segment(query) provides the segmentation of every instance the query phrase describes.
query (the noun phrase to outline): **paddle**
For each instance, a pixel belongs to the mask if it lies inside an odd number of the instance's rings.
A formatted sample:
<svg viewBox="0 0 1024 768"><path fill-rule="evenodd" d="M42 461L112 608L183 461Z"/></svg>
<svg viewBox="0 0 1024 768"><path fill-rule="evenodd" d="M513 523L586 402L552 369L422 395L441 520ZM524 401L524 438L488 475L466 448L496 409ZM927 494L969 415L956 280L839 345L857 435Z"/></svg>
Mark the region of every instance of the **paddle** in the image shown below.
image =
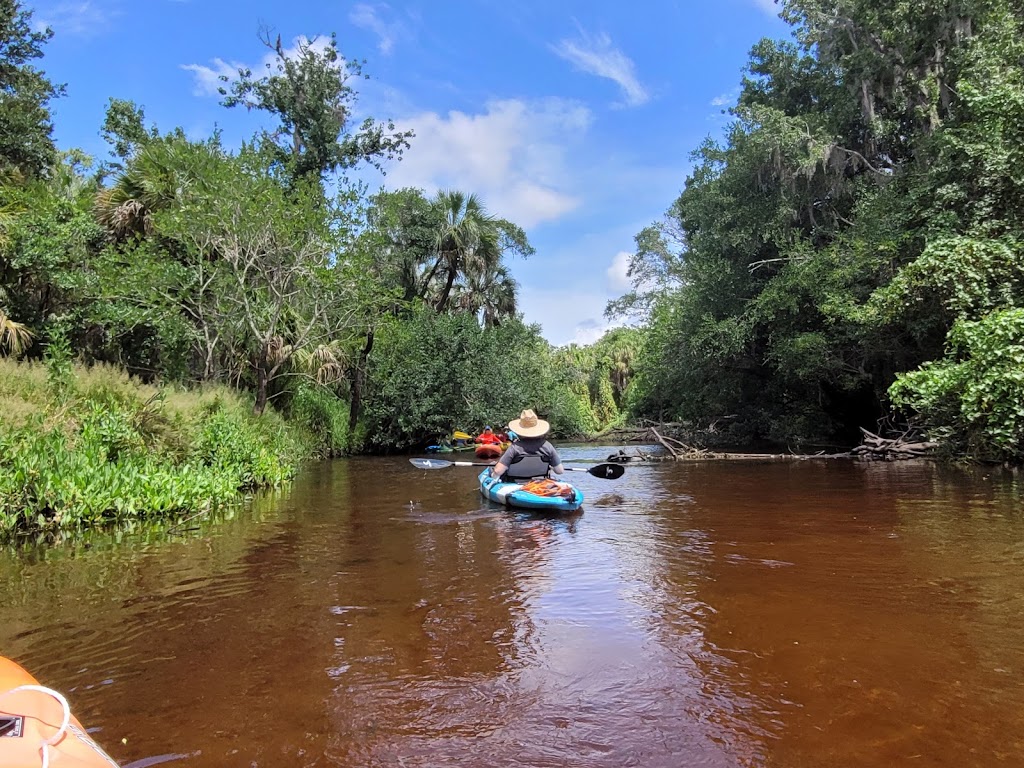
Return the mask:
<svg viewBox="0 0 1024 768"><path fill-rule="evenodd" d="M590 468L576 467L562 467L567 471L585 472L593 476L605 479L617 479L624 474L625 468L618 464L600 464ZM456 466L469 466L492 467L494 463L450 461L435 459L410 458L410 462L419 469L441 469Z"/></svg>

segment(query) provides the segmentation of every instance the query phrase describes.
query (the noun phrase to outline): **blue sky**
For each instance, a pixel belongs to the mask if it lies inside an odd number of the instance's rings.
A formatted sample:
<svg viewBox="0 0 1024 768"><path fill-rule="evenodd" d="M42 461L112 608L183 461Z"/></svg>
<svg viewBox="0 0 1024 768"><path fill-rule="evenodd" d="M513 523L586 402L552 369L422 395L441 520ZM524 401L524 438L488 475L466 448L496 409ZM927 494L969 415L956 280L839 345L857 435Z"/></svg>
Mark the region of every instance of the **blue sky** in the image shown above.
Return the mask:
<svg viewBox="0 0 1024 768"><path fill-rule="evenodd" d="M162 132L180 125L192 138L206 137L218 126L228 146L236 146L259 128L258 116L218 106L215 76L248 64L256 71L267 52L256 37L261 25L271 26L285 41L337 33L340 51L348 58L365 60L370 80L358 83L360 112L416 131L410 151L386 173L365 176L373 187L418 186L429 193L448 186L479 194L491 212L522 225L538 252L528 260L511 260L526 321L540 323L545 337L554 344L590 343L608 326L602 314L607 301L626 291L625 272L635 233L662 215L683 188L692 152L706 136L720 136L727 120L720 110L734 101L750 47L760 38L789 36L772 0L611 0L430 0L403 2L231 2L215 0L43 0L25 5L56 33L41 64L53 81L66 83L68 95L53 104L56 140L61 148L79 147L101 158L108 149L98 133L109 97L135 100Z"/></svg>

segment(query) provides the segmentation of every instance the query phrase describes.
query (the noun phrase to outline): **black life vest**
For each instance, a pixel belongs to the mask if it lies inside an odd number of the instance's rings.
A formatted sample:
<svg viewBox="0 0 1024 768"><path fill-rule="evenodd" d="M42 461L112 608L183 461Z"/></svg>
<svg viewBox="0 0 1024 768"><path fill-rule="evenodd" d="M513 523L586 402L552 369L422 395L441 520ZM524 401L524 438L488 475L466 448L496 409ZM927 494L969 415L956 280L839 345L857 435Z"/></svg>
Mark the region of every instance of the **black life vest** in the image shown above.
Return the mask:
<svg viewBox="0 0 1024 768"><path fill-rule="evenodd" d="M524 455L516 458L505 473L504 479L511 481L527 480L542 477L547 477L550 466L548 462L541 456L537 455Z"/></svg>

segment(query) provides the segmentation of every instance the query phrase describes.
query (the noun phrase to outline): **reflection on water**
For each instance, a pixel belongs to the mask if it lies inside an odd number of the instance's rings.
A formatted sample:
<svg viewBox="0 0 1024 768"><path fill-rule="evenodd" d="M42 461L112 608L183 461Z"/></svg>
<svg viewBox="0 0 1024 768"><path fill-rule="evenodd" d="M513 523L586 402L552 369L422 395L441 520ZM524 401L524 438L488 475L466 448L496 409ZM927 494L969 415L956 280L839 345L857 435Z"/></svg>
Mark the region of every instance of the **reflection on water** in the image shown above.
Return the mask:
<svg viewBox="0 0 1024 768"><path fill-rule="evenodd" d="M489 505L476 494L473 470L417 471L401 459L357 459L318 465L286 491L172 535L151 529L55 548L1 554L0 650L70 696L75 712L112 754L134 768L163 764L186 766L770 766L1011 765L1024 763L1024 623L1024 519L1016 477L944 470L927 464L757 463L631 465L619 481L574 477L587 496L583 512L564 519L520 514ZM599 460L609 449L565 448L566 461Z"/></svg>

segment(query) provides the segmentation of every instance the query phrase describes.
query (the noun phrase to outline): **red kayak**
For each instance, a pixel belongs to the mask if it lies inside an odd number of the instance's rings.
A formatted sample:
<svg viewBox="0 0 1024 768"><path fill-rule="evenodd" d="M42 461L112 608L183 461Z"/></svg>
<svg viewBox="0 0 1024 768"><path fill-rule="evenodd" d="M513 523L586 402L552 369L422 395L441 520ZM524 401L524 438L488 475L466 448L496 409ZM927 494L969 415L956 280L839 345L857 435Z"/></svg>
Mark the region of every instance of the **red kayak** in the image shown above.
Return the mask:
<svg viewBox="0 0 1024 768"><path fill-rule="evenodd" d="M498 444L478 444L475 449L475 456L478 458L487 460L500 458L503 452L503 448Z"/></svg>

